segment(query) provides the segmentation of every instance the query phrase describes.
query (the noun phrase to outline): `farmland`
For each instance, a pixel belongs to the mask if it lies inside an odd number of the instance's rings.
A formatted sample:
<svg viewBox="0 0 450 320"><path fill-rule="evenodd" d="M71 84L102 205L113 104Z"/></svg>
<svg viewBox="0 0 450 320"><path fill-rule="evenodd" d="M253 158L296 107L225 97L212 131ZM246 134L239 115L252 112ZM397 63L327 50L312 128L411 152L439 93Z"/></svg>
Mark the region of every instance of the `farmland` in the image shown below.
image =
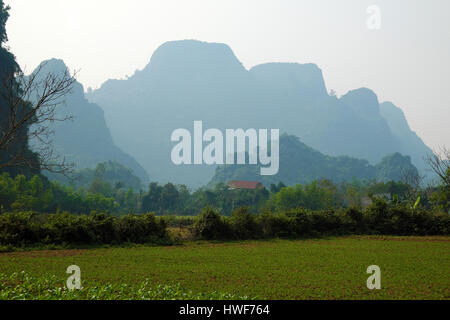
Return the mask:
<svg viewBox="0 0 450 320"><path fill-rule="evenodd" d="M8 298L55 298L68 299L72 298L173 299L193 298L234 299L244 298L267 299L450 299L450 237L399 237L377 236L351 236L347 237L301 240L280 240L233 242L188 242L179 246L150 246L114 247L80 250L69 250L14 252L0 254L0 280L1 296ZM65 272L69 265L78 265L81 269L83 291L78 295L58 295L50 296L42 294L36 287L46 287L32 282L41 282L48 286L63 287L68 276ZM382 290L368 290L366 284L368 276L366 270L369 265L378 265L381 269ZM16 286L23 288L24 283L34 288L20 296L14 296ZM146 296L135 294L144 287L152 288ZM18 275L10 276L23 271L27 276L26 281ZM97 294L96 290L107 291L110 296Z"/></svg>

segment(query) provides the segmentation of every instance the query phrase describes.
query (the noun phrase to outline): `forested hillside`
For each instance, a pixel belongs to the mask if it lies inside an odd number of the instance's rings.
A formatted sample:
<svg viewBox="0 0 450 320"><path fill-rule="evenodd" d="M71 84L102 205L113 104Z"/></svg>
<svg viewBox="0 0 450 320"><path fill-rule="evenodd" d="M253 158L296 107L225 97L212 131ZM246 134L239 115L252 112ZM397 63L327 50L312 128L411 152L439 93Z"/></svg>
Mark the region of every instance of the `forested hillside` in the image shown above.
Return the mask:
<svg viewBox="0 0 450 320"><path fill-rule="evenodd" d="M214 185L221 182L226 183L233 180L240 180L261 181L264 185L268 186L282 182L288 185L305 184L309 183L315 180L326 179L337 183L354 180L367 181L375 180L383 182L392 181L402 181L407 177L414 177L418 175L418 171L411 163L410 157L396 153L385 157L375 166L371 165L368 161L345 156L335 157L325 155L309 147L303 143L295 136L284 135L280 137L280 170L278 174L273 176L260 176L260 166L238 165L228 165L219 167L209 185Z"/></svg>

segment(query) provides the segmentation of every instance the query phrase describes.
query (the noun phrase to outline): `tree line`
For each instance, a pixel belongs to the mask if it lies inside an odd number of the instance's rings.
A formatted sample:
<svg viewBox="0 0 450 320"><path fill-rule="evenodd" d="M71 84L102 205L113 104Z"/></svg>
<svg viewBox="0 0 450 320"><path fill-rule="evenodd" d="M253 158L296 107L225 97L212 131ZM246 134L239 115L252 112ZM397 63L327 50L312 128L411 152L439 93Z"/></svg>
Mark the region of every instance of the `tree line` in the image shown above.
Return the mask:
<svg viewBox="0 0 450 320"><path fill-rule="evenodd" d="M363 209L377 198L383 198L391 202L396 201L413 205L417 202L421 208L432 211L450 212L450 189L444 181L436 186L424 188L400 182L367 182L355 181L336 184L328 180L319 180L303 185L287 186L282 183L265 188L251 190L241 189L233 190L223 183L217 185L213 188L203 187L193 191L184 185L150 183L148 190L136 190L120 182L112 183L97 176L87 185L75 187L51 181L39 174L27 179L23 174L12 177L6 172L0 175L0 213L19 211L31 211L39 213L50 213L67 212L78 215L99 212L117 216L128 214L142 214L151 212L160 215L196 216L206 207L213 207L223 215L229 216L236 209L244 206L256 213L265 211L280 212L298 208L313 210L324 210L344 208ZM450 175L449 169L446 175Z"/></svg>

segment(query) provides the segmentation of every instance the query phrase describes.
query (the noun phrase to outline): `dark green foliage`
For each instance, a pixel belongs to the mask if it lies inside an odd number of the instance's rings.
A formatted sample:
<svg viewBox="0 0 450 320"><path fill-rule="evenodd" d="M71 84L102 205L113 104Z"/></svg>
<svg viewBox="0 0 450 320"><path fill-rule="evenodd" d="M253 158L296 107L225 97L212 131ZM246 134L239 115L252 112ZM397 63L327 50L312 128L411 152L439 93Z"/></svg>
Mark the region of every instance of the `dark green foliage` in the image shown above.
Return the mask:
<svg viewBox="0 0 450 320"><path fill-rule="evenodd" d="M347 209L341 209L336 212L340 219L342 223L342 229L344 234L364 234L367 232L366 219L361 211L354 208Z"/></svg>
<svg viewBox="0 0 450 320"><path fill-rule="evenodd" d="M450 183L449 185L450 177L450 168L448 168L444 177L446 179L441 179L441 183L435 190L431 197L431 201L435 207L439 209L441 211L446 212L450 215Z"/></svg>
<svg viewBox="0 0 450 320"><path fill-rule="evenodd" d="M229 221L230 225L233 235L236 239L252 239L259 238L261 233L259 225L256 220L256 216L251 213L250 208L246 207L241 207L234 211L233 212Z"/></svg>
<svg viewBox="0 0 450 320"><path fill-rule="evenodd" d="M25 122L24 125L20 126L13 135L5 136L5 132L12 132L11 115L15 115L15 123L19 123L23 118L25 113L29 111L31 107L28 102L18 99L20 89L15 77L20 72L20 68L16 61L14 56L4 45L7 40L6 23L9 17L9 6L5 6L4 2L0 0L0 139L3 143L0 146L0 174L6 172L13 176L21 174L30 177L40 172L40 167L38 155L30 150L28 140L28 129L32 125L31 121ZM11 114L11 101L15 101L14 112ZM6 139L11 141L5 143Z"/></svg>
<svg viewBox="0 0 450 320"><path fill-rule="evenodd" d="M214 240L239 239L299 238L335 235L368 234L393 235L445 235L449 233L449 215L441 210L440 206L430 207L425 191L420 199L409 197L411 188L405 184L391 182L374 184L367 186L345 184L337 186L326 180L317 181L307 185L292 187L282 187L279 192L270 194L265 190L229 190L222 184L213 189L201 189L191 194L185 186L151 184L148 193L135 193L133 189L125 190L114 188L107 182L95 179L88 190L68 188L48 181L39 176L28 179L21 175L12 178L6 173L0 176L0 242L4 245L18 246L34 244L80 244L160 242L167 238L166 221L150 215L140 216L126 213L149 212L153 207L159 212L176 212L181 208L186 208L194 213L198 212L196 208L206 207L198 217L168 217L167 222L172 227L193 227L194 235L200 239ZM390 198L372 196L373 202L365 212L356 207L345 208L347 192L350 187L356 188L356 195L369 191L376 193L398 193ZM231 217L220 216L221 208L232 211ZM211 209L208 204L219 204L218 210ZM123 215L117 219L105 213ZM44 214L32 214L27 211L40 212ZM255 216L252 212L263 212ZM440 195L439 188L434 194ZM65 211L73 213L58 214ZM246 204L254 204L252 208Z"/></svg>
<svg viewBox="0 0 450 320"><path fill-rule="evenodd" d="M134 243L141 243L150 242L166 238L167 236L165 219L157 218L152 214L146 214L141 216L135 215L129 215L123 216L117 219L116 227L117 235L117 241L121 243L127 242Z"/></svg>
<svg viewBox="0 0 450 320"><path fill-rule="evenodd" d="M153 214L148 214L140 216L129 215L118 218L104 214L94 213L87 215L76 216L67 213L61 214L42 215L29 212L19 212L0 215L0 244L5 245L10 245L16 247L39 244L48 245L65 245L69 244L78 245L90 245L124 243L133 243L168 242L169 238L166 229L165 221L161 218L156 218Z"/></svg>
<svg viewBox="0 0 450 320"><path fill-rule="evenodd" d="M97 211L118 214L154 212L161 214L195 215L208 205L216 207L225 214L230 215L233 209L242 206L249 206L252 210L257 211L265 204L269 196L268 191L264 189L258 190L230 190L224 185L218 186L214 189L200 189L192 193L183 185L176 186L170 183L161 186L156 183L151 183L148 192L131 188L127 189L118 181L113 185L109 182L102 179L102 175L93 177L90 183L83 187L75 188L48 181L45 177L38 176L28 179L21 175L12 178L7 174L2 174L0 178L0 213L4 211L19 210L25 211L30 210L43 213L54 213L58 211L66 211L76 214L88 214L92 211Z"/></svg>
<svg viewBox="0 0 450 320"><path fill-rule="evenodd" d="M262 238L289 238L296 234L294 225L292 223L293 219L284 214L276 214L269 212L265 212L258 217L258 221L260 225L262 232Z"/></svg>
<svg viewBox="0 0 450 320"><path fill-rule="evenodd" d="M186 191L189 198L189 192L185 186L176 186L171 183L161 186L156 183L152 183L149 185L149 189L147 193L145 193L142 199L142 210L146 212L168 213L174 213L178 210L183 211L183 203L186 197Z"/></svg>
<svg viewBox="0 0 450 320"><path fill-rule="evenodd" d="M277 183L279 184L271 184L270 188L270 192L274 194L280 192L281 190L282 189L286 187L286 185L282 182Z"/></svg>
<svg viewBox="0 0 450 320"><path fill-rule="evenodd" d="M2 44L8 40L6 30L6 23L9 17L9 11L10 7L5 5L3 1L4 0L0 0L0 44Z"/></svg>
<svg viewBox="0 0 450 320"><path fill-rule="evenodd" d="M142 202L142 206L143 210L148 211L160 212L161 208L160 204L161 202L162 187L160 186L156 183L150 183L148 192L144 195Z"/></svg>
<svg viewBox="0 0 450 320"><path fill-rule="evenodd" d="M87 188L76 189L48 181L45 177L38 176L28 179L21 175L12 178L6 173L0 177L0 212L15 211L33 211L43 213L69 212L75 214L88 214L95 211L118 215L154 212L162 215L195 216L204 208L210 206L218 209L222 214L229 216L236 208L247 207L253 212L271 211L281 213L301 208L313 211L322 210L334 210L350 207L361 210L361 199L367 195L375 199L380 198L410 207L414 206L420 197L419 205L424 209L445 212L446 198L445 187L422 190L417 190L405 184L396 182L362 184L358 182L346 183L336 185L327 180L314 181L310 184L285 187L281 184L272 188L275 192L279 188L279 192L271 193L265 189L249 190L232 190L222 183L212 189L202 188L192 193L185 185L174 185L170 183L163 186L151 182L148 192L124 188L119 181L115 185L96 177Z"/></svg>
<svg viewBox="0 0 450 320"><path fill-rule="evenodd" d="M230 225L226 222L224 217L223 217L216 211L210 207L204 209L198 218L194 226L194 231L196 236L202 239L211 240L222 240L229 239L231 235Z"/></svg>
<svg viewBox="0 0 450 320"><path fill-rule="evenodd" d="M266 202L269 197L269 193L266 189L248 190L231 190L224 184L219 184L212 188L201 188L196 191L191 193L185 185L180 185L176 186L170 183L163 186L156 183L150 183L148 192L143 195L141 211L146 212L154 212L161 214L195 215L205 207L210 206L217 208L225 215L230 215L233 209L243 206L247 206L257 212Z"/></svg>
<svg viewBox="0 0 450 320"><path fill-rule="evenodd" d="M289 239L312 237L367 234L408 236L443 235L448 235L450 231L450 215L441 213L429 212L422 210L417 210L402 204L395 204L379 199L374 202L365 213L353 208L347 209L312 211L301 209L294 209L279 213L265 212L259 215L252 215L246 207L236 210L230 218L222 217L212 209L206 210L199 218L195 226L198 236L205 239L231 239L244 240L252 239L291 238Z"/></svg>
<svg viewBox="0 0 450 320"><path fill-rule="evenodd" d="M119 191L114 194L115 198L106 196L100 193L95 193L89 192L83 189L74 190L73 188L62 186L58 184L48 182L46 178L37 175L30 179L26 179L24 175L19 175L12 179L7 172L0 176L0 213L6 211L32 211L44 213L55 213L59 211L66 211L75 214L88 214L95 211L114 213L119 209L126 210L126 206L122 204L121 200L125 195Z"/></svg>
<svg viewBox="0 0 450 320"><path fill-rule="evenodd" d="M431 213L420 208L415 209L408 205L402 204L391 204L382 199L376 199L372 205L368 209L366 213L366 223L369 227L370 232L376 234L407 235L421 235L448 234L450 231L450 215L441 212Z"/></svg>
<svg viewBox="0 0 450 320"><path fill-rule="evenodd" d="M243 207L234 211L231 217L224 217L211 207L204 209L199 216L188 221L179 221L181 225L193 225L194 234L198 239L213 240L239 240L285 238L291 239L313 237L367 234L409 236L450 235L450 217L447 213L431 212L401 204L390 203L384 200L378 199L364 213L353 208L347 209L312 211L301 209L295 209L279 213L266 212L254 216L248 208ZM132 243L171 243L167 230L166 218L158 218L151 214L141 215L126 215L119 218L93 212L91 215L52 214L48 215L27 212L0 214L0 245L18 247L38 244L47 245L82 245ZM173 226L174 218L168 222Z"/></svg>
<svg viewBox="0 0 450 320"><path fill-rule="evenodd" d="M338 206L338 195L336 186L329 181L325 180L315 181L306 185L297 185L294 187L289 187L283 188L277 193L273 195L270 201L270 205L275 211L279 212L297 208L306 208L312 210L321 210L334 208Z"/></svg>
<svg viewBox="0 0 450 320"><path fill-rule="evenodd" d="M177 228L185 228L190 227L194 225L198 218L198 216L179 216L171 215L169 216L164 216L166 222L168 227Z"/></svg>
<svg viewBox="0 0 450 320"><path fill-rule="evenodd" d="M161 200L161 207L166 209L170 211L171 210L175 209L177 207L177 203L179 199L179 193L175 186L171 183L167 183L162 189L160 202Z"/></svg>
<svg viewBox="0 0 450 320"><path fill-rule="evenodd" d="M404 183L400 182L388 181L390 182L382 182L370 184L367 191L369 195L384 194L388 194L392 196L396 195L400 200L408 200L408 198L413 192L412 187Z"/></svg>

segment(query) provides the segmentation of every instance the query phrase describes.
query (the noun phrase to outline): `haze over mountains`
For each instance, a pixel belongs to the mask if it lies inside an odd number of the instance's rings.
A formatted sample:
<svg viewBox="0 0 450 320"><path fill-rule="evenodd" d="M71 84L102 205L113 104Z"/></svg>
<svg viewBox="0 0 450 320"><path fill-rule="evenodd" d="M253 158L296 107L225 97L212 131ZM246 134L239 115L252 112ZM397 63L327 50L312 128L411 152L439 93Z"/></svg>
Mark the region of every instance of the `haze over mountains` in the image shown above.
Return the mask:
<svg viewBox="0 0 450 320"><path fill-rule="evenodd" d="M205 127L218 129L255 128L280 129L281 133L286 133L299 137L302 142L324 154L335 156L344 155L366 160L375 165L385 156L397 152L411 156L412 162L423 174L425 165L422 158L431 151L409 127L402 111L391 103L380 103L375 93L365 88L354 90L340 98L328 94L321 70L313 64L273 63L265 64L246 70L227 45L188 40L165 43L155 51L148 65L126 80L109 80L99 89L87 94L87 98L101 107L105 112L106 121L114 140L120 148L134 157L146 170L153 181L183 183L192 186L207 184L214 175L215 168L203 166L174 166L169 155L174 144L169 140L174 129L185 128L192 131L194 120L202 120Z"/></svg>
<svg viewBox="0 0 450 320"><path fill-rule="evenodd" d="M104 112L100 107L93 103L88 102L85 97L83 88L80 83L75 82L71 93L65 99L65 106L59 109L59 113L56 118L61 119L68 115L73 116L73 121L56 122L49 124L54 132L52 139L56 153L66 158L67 163L75 163L77 169L94 168L100 163L110 161L116 161L132 169L136 175L140 178L143 183L147 184L149 180L147 173L132 156L124 152L118 147L114 143L104 118ZM52 59L42 63L42 68L39 74L43 76L49 73L58 74L63 74L67 67L62 60Z"/></svg>
<svg viewBox="0 0 450 320"><path fill-rule="evenodd" d="M276 175L270 176L260 176L260 165L225 165L219 167L209 185L214 186L218 183L226 183L230 181L237 180L259 181L268 187L272 184L278 184L280 181L287 185L304 184L310 183L315 180L326 179L336 183L347 182L356 179L360 181L370 181L374 180L386 182L389 181L401 181L405 176L410 177L415 177L418 173L416 167L411 164L411 160L409 156L403 156L399 153L388 155L381 160L376 166L370 165L367 160L353 158L348 156L342 156L336 157L324 155L301 142L297 137L284 134L280 139L280 170Z"/></svg>

